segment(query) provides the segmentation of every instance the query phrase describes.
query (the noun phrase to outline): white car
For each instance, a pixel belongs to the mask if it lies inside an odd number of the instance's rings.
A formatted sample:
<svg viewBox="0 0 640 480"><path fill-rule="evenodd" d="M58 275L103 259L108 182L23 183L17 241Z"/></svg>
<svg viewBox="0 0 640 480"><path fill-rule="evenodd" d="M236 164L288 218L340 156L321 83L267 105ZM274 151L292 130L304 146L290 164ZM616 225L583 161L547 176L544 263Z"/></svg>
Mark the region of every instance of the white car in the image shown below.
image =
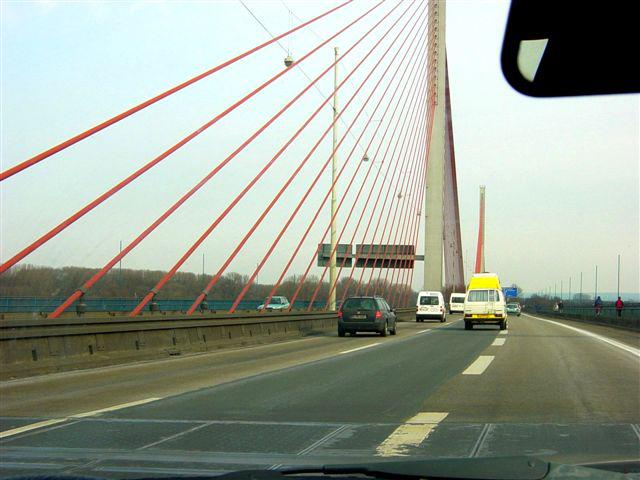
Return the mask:
<svg viewBox="0 0 640 480"><path fill-rule="evenodd" d="M265 308L265 303L264 303L258 306L258 310L266 309L269 310L285 310L290 308L290 304L287 298L283 296L273 296L270 301ZM268 301L265 298L265 302Z"/></svg>
<svg viewBox="0 0 640 480"><path fill-rule="evenodd" d="M425 319L437 319L441 322L445 322L446 318L445 303L444 298L441 292L433 291L421 291L418 295L416 309L416 322L424 322Z"/></svg>
<svg viewBox="0 0 640 480"><path fill-rule="evenodd" d="M449 313L464 313L464 305L466 293L451 293L450 297L449 306Z"/></svg>

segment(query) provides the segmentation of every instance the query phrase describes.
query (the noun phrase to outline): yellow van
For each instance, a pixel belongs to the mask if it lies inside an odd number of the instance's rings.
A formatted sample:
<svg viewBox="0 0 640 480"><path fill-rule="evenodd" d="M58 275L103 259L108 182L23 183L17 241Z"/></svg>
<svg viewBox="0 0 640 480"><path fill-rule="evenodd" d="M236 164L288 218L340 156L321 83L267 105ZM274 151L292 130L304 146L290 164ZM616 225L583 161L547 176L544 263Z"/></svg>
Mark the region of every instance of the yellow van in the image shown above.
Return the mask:
<svg viewBox="0 0 640 480"><path fill-rule="evenodd" d="M474 324L498 324L501 330L507 329L508 325L505 297L501 289L500 283L497 274L491 273L483 273L479 274L474 274L470 281L466 294L464 306L464 318L466 330L471 330Z"/></svg>

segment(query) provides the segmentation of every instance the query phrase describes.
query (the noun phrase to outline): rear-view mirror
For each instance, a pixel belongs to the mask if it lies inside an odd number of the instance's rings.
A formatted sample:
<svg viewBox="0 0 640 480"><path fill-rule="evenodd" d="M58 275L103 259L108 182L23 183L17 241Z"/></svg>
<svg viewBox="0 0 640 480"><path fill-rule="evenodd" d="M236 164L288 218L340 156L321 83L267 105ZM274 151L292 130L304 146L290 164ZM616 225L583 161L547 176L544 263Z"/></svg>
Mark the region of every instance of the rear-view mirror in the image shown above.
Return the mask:
<svg viewBox="0 0 640 480"><path fill-rule="evenodd" d="M548 97L603 94L636 93L640 92L640 78L638 66L638 47L640 43L640 30L637 26L637 3L629 1L602 3L581 2L573 0L512 0L503 43L501 59L502 69L509 84L519 92L529 96Z"/></svg>

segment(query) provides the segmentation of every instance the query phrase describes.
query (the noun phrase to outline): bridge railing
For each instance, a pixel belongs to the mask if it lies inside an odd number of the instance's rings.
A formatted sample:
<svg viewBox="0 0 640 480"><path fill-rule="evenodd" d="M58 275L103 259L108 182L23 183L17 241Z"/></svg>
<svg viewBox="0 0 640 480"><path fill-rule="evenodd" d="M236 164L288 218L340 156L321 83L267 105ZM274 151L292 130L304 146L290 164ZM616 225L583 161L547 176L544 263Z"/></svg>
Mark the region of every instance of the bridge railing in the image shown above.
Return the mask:
<svg viewBox="0 0 640 480"><path fill-rule="evenodd" d="M525 313L538 314L559 318L563 318L579 320L594 323L630 328L636 330L640 330L640 305L633 305L624 307L619 317L614 305L609 305L603 306L598 316L593 306L588 306L566 305L561 310L555 311L552 307L538 305L534 305L529 309L525 310Z"/></svg>
<svg viewBox="0 0 640 480"><path fill-rule="evenodd" d="M0 297L0 313L51 313L65 300L59 297L46 297ZM120 314L132 311L139 302L140 298L93 298L84 300L87 312L108 312ZM194 303L192 299L160 299L156 300L159 312L169 312L174 313L185 312ZM208 300L209 310L216 311L228 311L231 307L233 300L213 300ZM261 300L243 300L238 307L238 310L257 310L257 307L263 303ZM303 300L295 300L294 309L306 309L310 302ZM325 305L325 301L316 301L313 309L322 309ZM76 315L71 309L68 314Z"/></svg>

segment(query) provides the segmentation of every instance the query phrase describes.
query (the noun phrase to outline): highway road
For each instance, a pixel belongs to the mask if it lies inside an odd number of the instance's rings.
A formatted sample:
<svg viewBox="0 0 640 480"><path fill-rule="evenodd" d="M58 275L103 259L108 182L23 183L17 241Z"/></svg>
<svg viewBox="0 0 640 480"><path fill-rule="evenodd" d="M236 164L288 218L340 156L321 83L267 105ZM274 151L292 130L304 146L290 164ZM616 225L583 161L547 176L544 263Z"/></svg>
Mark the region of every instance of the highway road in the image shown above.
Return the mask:
<svg viewBox="0 0 640 480"><path fill-rule="evenodd" d="M525 315L511 318L508 332L489 326L465 332L461 318L450 315L448 323L401 323L398 336L382 338L373 335L339 338L334 334L228 351L10 381L0 384L2 415L0 419L0 472L3 476L30 473L81 474L117 478L163 475L213 474L243 468L275 468L279 466L353 462L389 458L477 457L507 455L530 455L567 462L603 461L640 458L640 333L570 322L560 323Z"/></svg>

